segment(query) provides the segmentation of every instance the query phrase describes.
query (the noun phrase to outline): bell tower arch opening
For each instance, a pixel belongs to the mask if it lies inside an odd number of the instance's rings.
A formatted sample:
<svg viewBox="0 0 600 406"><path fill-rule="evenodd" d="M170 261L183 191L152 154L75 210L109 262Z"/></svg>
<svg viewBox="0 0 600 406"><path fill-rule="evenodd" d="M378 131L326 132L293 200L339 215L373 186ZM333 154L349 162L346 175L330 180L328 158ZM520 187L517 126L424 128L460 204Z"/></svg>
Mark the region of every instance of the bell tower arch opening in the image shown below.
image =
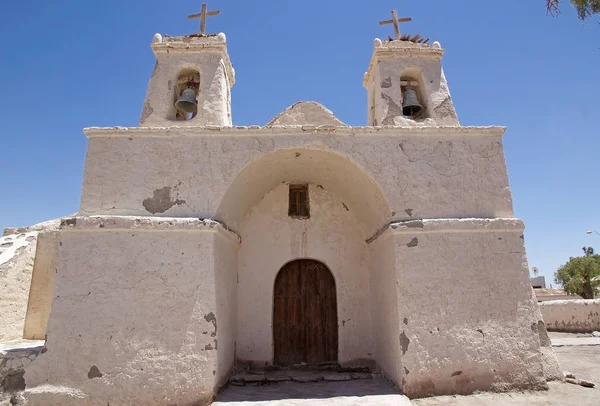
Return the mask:
<svg viewBox="0 0 600 406"><path fill-rule="evenodd" d="M427 98L423 83L423 79L421 73L415 69L404 71L400 77L402 115L406 118L417 120L429 118Z"/></svg>
<svg viewBox="0 0 600 406"><path fill-rule="evenodd" d="M176 100L174 101L175 115L175 120L180 121L190 120L196 117L198 110L198 102L197 98L200 91L200 74L198 70L193 68L183 68L179 74L177 79Z"/></svg>

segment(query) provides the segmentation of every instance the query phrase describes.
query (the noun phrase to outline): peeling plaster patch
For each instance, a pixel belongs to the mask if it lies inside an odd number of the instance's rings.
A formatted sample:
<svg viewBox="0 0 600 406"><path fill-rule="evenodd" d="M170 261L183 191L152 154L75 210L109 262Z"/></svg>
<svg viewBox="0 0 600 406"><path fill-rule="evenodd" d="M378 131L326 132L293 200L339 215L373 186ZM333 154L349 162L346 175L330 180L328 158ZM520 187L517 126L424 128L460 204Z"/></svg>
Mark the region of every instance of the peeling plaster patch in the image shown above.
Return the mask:
<svg viewBox="0 0 600 406"><path fill-rule="evenodd" d="M463 372L459 370L454 372L451 375L452 377L461 375L462 373Z"/></svg>
<svg viewBox="0 0 600 406"><path fill-rule="evenodd" d="M0 387L4 393L16 391L21 391L26 388L26 384L24 379L24 375L25 371L18 371L20 372L13 373L6 376L0 383Z"/></svg>
<svg viewBox="0 0 600 406"><path fill-rule="evenodd" d="M410 341L407 336L406 336L404 331L400 334L399 339L403 356L407 352Z"/></svg>
<svg viewBox="0 0 600 406"><path fill-rule="evenodd" d="M388 88L392 87L392 84L391 77L389 77L385 79L381 82L381 87L384 88Z"/></svg>
<svg viewBox="0 0 600 406"><path fill-rule="evenodd" d="M75 218L67 218L69 219L65 219L61 220L60 226L61 228L65 226L76 226L77 219Z"/></svg>
<svg viewBox="0 0 600 406"><path fill-rule="evenodd" d="M405 209L406 214L411 217L412 217L412 215L413 209L412 209L408 208L410 209Z"/></svg>
<svg viewBox="0 0 600 406"><path fill-rule="evenodd" d="M212 322L212 323L214 327L214 331L215 332L211 333L211 337L215 337L217 332L217 321L215 316L213 312L211 312L203 317L208 322Z"/></svg>
<svg viewBox="0 0 600 406"><path fill-rule="evenodd" d="M416 247L418 244L418 238L416 237L412 239L407 245L407 247L412 248L412 247Z"/></svg>
<svg viewBox="0 0 600 406"><path fill-rule="evenodd" d="M143 106L142 114L141 117L140 122L143 123L153 112L154 111L148 100L146 100ZM132 140L132 137L130 137L130 140Z"/></svg>
<svg viewBox="0 0 600 406"><path fill-rule="evenodd" d="M152 214L161 213L165 212L175 205L179 205L187 203L186 201L180 199L172 200L171 193L172 187L167 186L160 189L156 189L153 193L153 197L144 199L142 203L145 209Z"/></svg>
<svg viewBox="0 0 600 406"><path fill-rule="evenodd" d="M103 375L95 365L93 365L87 375L89 379L98 378L102 377Z"/></svg>
<svg viewBox="0 0 600 406"><path fill-rule="evenodd" d="M386 101L388 105L386 117L382 121L382 125L395 125L394 121L394 117L403 117L402 109L391 97L387 95L382 93L380 97Z"/></svg>

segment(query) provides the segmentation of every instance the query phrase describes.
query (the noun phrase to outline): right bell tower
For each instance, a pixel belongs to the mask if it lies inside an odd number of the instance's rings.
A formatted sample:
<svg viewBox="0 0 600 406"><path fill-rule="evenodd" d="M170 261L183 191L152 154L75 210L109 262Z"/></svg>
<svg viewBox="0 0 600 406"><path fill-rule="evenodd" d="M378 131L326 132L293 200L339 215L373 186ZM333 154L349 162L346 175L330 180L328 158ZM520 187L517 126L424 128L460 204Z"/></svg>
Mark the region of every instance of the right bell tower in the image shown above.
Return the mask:
<svg viewBox="0 0 600 406"><path fill-rule="evenodd" d="M417 35L400 34L399 23L411 21L411 18L397 19L396 10L392 10L392 20L381 21L380 24L394 24L395 39L382 40L377 37L374 41L374 49L370 64L364 76L363 86L368 90L368 126L458 126L459 122L441 64L441 59L444 53L439 42L435 42L430 47L429 40Z"/></svg>

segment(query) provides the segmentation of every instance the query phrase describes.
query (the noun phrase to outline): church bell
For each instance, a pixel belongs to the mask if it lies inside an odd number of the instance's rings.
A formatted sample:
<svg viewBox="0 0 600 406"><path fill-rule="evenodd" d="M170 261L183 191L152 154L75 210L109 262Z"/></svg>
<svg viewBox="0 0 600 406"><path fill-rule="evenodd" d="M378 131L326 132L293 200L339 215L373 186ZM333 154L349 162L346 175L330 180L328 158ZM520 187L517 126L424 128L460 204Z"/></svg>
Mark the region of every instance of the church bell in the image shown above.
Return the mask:
<svg viewBox="0 0 600 406"><path fill-rule="evenodd" d="M197 107L196 92L193 86L188 86L182 93L181 97L176 101L175 106L179 111L186 113L194 113L197 111Z"/></svg>
<svg viewBox="0 0 600 406"><path fill-rule="evenodd" d="M414 116L421 112L423 108L418 99L416 91L409 88L404 91L403 97L403 103L402 107L404 116Z"/></svg>

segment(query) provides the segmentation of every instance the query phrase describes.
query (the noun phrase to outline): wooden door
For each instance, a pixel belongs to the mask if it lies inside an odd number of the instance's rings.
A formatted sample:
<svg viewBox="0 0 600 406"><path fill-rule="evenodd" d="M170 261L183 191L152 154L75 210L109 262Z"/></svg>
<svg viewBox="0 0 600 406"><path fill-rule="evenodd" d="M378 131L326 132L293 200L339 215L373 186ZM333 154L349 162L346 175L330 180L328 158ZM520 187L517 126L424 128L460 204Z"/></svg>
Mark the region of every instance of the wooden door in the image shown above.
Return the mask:
<svg viewBox="0 0 600 406"><path fill-rule="evenodd" d="M285 265L279 272L275 282L273 319L274 361L275 365L287 366L304 362L311 365L327 362L337 362L338 343L337 312L335 282L331 273L323 263L313 260L296 260Z"/></svg>

